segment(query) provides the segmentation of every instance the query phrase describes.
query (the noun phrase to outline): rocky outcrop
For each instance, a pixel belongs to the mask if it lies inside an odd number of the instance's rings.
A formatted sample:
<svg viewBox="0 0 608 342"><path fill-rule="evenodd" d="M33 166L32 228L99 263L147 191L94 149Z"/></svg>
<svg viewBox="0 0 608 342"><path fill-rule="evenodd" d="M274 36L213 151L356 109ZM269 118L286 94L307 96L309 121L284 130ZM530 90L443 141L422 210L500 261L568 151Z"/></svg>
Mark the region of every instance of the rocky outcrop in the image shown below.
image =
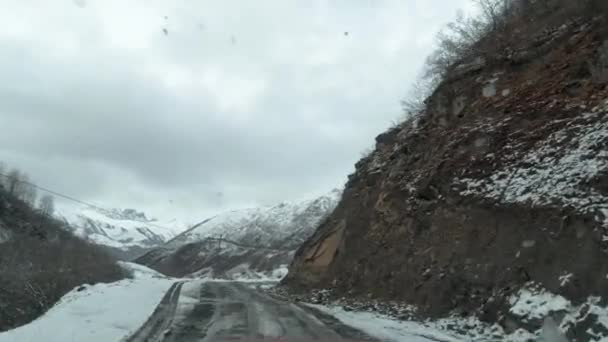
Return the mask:
<svg viewBox="0 0 608 342"><path fill-rule="evenodd" d="M572 20L541 32L538 37L520 41L528 44L504 51L500 58L474 57L459 75L446 78L428 100L426 113L393 128L377 137L375 151L357 163L337 208L315 233L297 252L284 283L292 288L327 288L338 294L404 301L417 306L424 315L434 317L457 313L464 315L475 313L484 320L501 323L513 329L522 328L522 323L510 324L509 299L522 288L533 283L576 303L582 303L590 296L605 296L608 292L608 111L606 84L598 77L606 38L599 33L603 20ZM527 328L540 328L540 321Z"/></svg>

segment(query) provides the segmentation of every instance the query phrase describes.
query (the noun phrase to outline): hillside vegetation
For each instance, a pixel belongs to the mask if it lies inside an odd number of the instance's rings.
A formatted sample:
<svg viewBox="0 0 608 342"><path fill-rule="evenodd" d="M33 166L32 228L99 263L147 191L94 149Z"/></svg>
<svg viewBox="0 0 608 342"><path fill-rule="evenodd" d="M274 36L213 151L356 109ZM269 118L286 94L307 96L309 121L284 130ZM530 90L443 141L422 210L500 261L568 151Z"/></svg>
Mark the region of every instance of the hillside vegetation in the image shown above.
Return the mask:
<svg viewBox="0 0 608 342"><path fill-rule="evenodd" d="M48 213L49 207L34 209L31 203L36 203L34 195L34 201L24 201L20 195L24 192L11 190L7 181L3 181L0 187L0 332L28 323L45 312L65 294L80 285L115 281L129 276L116 264L115 260L99 248L74 236L66 229L65 224L53 218Z"/></svg>

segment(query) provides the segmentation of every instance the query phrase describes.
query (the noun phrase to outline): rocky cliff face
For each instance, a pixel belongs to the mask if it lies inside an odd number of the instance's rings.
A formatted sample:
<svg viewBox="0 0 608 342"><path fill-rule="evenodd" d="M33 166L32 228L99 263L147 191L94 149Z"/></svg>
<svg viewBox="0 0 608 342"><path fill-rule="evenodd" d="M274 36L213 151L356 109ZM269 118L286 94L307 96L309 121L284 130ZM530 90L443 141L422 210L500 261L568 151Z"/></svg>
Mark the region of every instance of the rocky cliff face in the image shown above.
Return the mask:
<svg viewBox="0 0 608 342"><path fill-rule="evenodd" d="M606 86L608 70L608 37L599 32L606 21L596 20L573 20L542 30L533 37L525 37L496 56L480 55L457 66L427 101L427 110L420 118L406 122L378 136L375 150L356 165L337 208L315 233L297 252L284 283L294 288L329 288L342 295L404 300L417 306L426 316L444 316L455 312L465 315L475 313L484 319L508 326L513 314L508 301L521 289L532 284L581 304L590 296L604 297L608 292L608 94Z"/></svg>

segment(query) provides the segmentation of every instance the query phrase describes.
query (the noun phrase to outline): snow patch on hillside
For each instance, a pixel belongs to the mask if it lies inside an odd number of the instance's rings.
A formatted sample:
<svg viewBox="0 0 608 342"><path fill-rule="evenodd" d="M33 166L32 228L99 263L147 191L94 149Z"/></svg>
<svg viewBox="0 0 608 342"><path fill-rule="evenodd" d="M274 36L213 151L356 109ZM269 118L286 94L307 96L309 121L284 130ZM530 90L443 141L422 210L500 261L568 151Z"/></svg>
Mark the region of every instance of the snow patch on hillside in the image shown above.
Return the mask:
<svg viewBox="0 0 608 342"><path fill-rule="evenodd" d="M589 335L589 341L608 341L608 306L602 304L602 299L599 297L589 297L586 301L579 305L574 305L569 301L561 296L549 292L531 283L527 288L522 289L511 297L509 301L511 305L510 312L526 321L531 321L535 320L540 321L545 320L545 330L535 332L536 335L549 333L546 330L548 321L550 324L555 317L564 316L559 323L557 333L564 334L575 329L580 326L587 327L585 333Z"/></svg>
<svg viewBox="0 0 608 342"><path fill-rule="evenodd" d="M234 267L228 271L223 273L219 276L216 275L211 268L204 268L192 274L191 277L203 279L211 281L235 281L249 283L263 282L277 283L281 281L288 273L288 265L281 265L269 271L262 271L251 269L250 265L245 263Z"/></svg>
<svg viewBox="0 0 608 342"><path fill-rule="evenodd" d="M29 324L7 332L0 333L0 342L37 342L43 340L47 342L87 341L96 342L119 341L138 329L146 321L174 281L142 266L125 263L121 265L133 272L133 278L109 284L99 284L77 288L67 294L52 308L40 318Z"/></svg>
<svg viewBox="0 0 608 342"><path fill-rule="evenodd" d="M515 295L510 298L509 302L511 306L510 312L517 316L532 319L537 319L541 320L548 316L551 313L562 311L568 311L572 309L570 301L569 301L561 296L553 294L541 289L527 288L522 289Z"/></svg>
<svg viewBox="0 0 608 342"><path fill-rule="evenodd" d="M167 243L167 247L177 247L189 243L196 242L210 238L225 238L252 246L277 247L281 245L295 248L305 240L325 217L336 207L341 195L341 191L335 190L330 193L315 199L297 203L291 203L285 202L271 207L251 208L226 212L206 220Z"/></svg>
<svg viewBox="0 0 608 342"><path fill-rule="evenodd" d="M590 297L579 305L575 305L561 296L551 293L535 284L531 283L508 298L511 317L514 324L520 323L520 327L508 333L500 325L484 323L475 316L462 317L459 313L442 319L410 320L397 319L397 317L415 317L416 308L408 306L408 310L412 315L403 315L400 310L383 311L372 303L361 306L346 305L339 300L327 302L323 305L306 304L334 316L343 322L361 329L372 336L388 341L473 341L477 342L502 341L518 342L541 341L561 342L567 341L566 336L571 335L593 342L608 342L608 309L606 300L598 297ZM356 311L357 307L362 308L367 311ZM584 339L581 334L586 334Z"/></svg>
<svg viewBox="0 0 608 342"><path fill-rule="evenodd" d="M584 214L592 214L608 228L608 197L591 186L593 179L608 170L608 115L603 112L585 114L569 123L562 129L552 134L545 140L538 143L534 150L519 158L517 162L482 179L462 178L454 180L456 185L465 185L465 189L461 191L461 195L475 195L506 203L520 203L543 207L559 206L572 208Z"/></svg>
<svg viewBox="0 0 608 342"><path fill-rule="evenodd" d="M131 274L133 279L144 279L148 278L167 279L168 277L154 270L142 265L130 262L118 261L118 263L122 268L126 270Z"/></svg>
<svg viewBox="0 0 608 342"><path fill-rule="evenodd" d="M288 265L281 265L271 271L263 272L251 270L250 265L246 264L242 264L237 266L230 270L226 272L226 278L232 280L245 282L254 281L275 281L277 282L281 280L287 275L288 269Z"/></svg>

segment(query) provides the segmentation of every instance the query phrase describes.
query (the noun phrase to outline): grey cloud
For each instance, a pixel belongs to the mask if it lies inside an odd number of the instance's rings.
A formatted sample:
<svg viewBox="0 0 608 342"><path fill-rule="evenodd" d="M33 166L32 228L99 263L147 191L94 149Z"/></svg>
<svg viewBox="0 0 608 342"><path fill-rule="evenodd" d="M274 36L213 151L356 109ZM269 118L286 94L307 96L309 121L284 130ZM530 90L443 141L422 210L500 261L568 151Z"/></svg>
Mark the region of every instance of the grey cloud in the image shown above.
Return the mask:
<svg viewBox="0 0 608 342"><path fill-rule="evenodd" d="M153 1L146 8L141 1L109 2L87 1L84 7L73 6L85 19L56 23L57 31L41 26L39 32L28 28L0 37L0 74L5 75L0 87L0 125L7 128L0 138L0 158L19 165L44 185L110 206L123 205L154 209L167 207L207 213L236 206L300 198L341 185L363 149L372 145L374 137L400 116L399 102L431 47L428 37L460 6L457 2L431 1L351 1L327 2L323 1L299 2L217 2L212 5L186 1L181 7L172 2ZM63 15L70 9L59 7L52 9ZM438 9L435 14L421 13L430 7ZM129 31L129 14L133 16L133 31ZM56 26L48 17L41 25ZM165 23L169 32L166 37L161 30ZM40 15L22 8L23 14Z"/></svg>

